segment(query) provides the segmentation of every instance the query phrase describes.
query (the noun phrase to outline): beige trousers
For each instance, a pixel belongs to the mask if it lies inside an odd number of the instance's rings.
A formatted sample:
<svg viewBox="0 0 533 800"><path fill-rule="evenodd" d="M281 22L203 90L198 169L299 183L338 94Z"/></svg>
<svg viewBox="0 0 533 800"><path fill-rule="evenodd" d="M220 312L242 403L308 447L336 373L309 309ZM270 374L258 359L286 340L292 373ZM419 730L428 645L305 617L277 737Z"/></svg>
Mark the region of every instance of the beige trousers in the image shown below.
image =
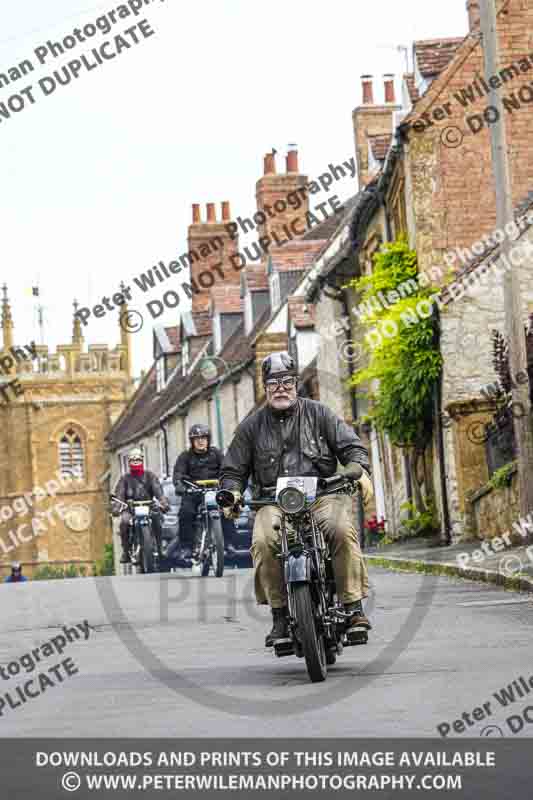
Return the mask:
<svg viewBox="0 0 533 800"><path fill-rule="evenodd" d="M355 525L355 510L353 497L344 495L333 495L317 500L313 507L315 518L325 538L329 541L339 600L344 603L354 602L368 596L368 577L366 564L360 548L358 535ZM273 609L287 606L286 589L284 585L282 570L282 561L275 556L280 552L280 543L281 531L273 531L273 523L280 520L281 513L275 505L269 505L262 508L256 513L251 550L255 571L255 592L258 605L269 604Z"/></svg>

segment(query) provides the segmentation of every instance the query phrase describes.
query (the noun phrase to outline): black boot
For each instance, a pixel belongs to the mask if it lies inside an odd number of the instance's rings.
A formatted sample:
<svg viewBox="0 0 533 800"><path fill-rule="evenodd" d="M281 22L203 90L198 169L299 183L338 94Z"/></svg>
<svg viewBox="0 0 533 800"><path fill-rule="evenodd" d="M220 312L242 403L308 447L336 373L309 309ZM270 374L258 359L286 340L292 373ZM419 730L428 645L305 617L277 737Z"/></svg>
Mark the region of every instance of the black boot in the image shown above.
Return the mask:
<svg viewBox="0 0 533 800"><path fill-rule="evenodd" d="M352 631L361 630L371 630L372 627L368 619L364 613L361 601L352 602L344 605L344 610L352 615L346 622L346 632L347 634Z"/></svg>
<svg viewBox="0 0 533 800"><path fill-rule="evenodd" d="M288 608L284 607L284 608L272 608L273 625L272 629L265 639L265 647L272 647L276 640L288 638L289 634L288 621Z"/></svg>
<svg viewBox="0 0 533 800"><path fill-rule="evenodd" d="M121 531L120 537L121 535L122 555L121 553L120 563L123 564L130 563L130 558L128 550L129 550L128 545L128 532L122 533Z"/></svg>

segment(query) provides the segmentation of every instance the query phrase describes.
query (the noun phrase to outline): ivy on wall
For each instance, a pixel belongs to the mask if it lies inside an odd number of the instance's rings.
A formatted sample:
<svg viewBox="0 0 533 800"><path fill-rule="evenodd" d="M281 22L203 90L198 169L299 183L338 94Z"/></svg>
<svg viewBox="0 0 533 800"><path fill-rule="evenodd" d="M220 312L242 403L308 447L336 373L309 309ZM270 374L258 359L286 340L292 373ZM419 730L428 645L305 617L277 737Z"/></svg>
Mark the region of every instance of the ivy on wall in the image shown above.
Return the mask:
<svg viewBox="0 0 533 800"><path fill-rule="evenodd" d="M420 508L424 507L416 477L416 459L423 453L431 434L433 414L433 391L442 371L442 358L439 347L435 316L423 318L416 315L416 306L422 300L430 298L433 293L430 287L420 286L416 279L418 272L416 251L410 249L405 238L401 237L394 242L385 244L373 258L373 269L371 274L352 281L349 286L359 293L367 311L360 321L366 331L373 329L398 331L394 336L381 336L378 344L370 346L375 337L365 338L365 348L368 353L368 362L366 367L357 371L348 382L350 386L369 385L370 410L369 416L378 430L385 431L394 445L408 449L411 474L414 482L416 504ZM411 293L406 296L406 292L396 292L397 302L388 305L379 298L387 298L387 293L395 291L401 284L409 285Z"/></svg>

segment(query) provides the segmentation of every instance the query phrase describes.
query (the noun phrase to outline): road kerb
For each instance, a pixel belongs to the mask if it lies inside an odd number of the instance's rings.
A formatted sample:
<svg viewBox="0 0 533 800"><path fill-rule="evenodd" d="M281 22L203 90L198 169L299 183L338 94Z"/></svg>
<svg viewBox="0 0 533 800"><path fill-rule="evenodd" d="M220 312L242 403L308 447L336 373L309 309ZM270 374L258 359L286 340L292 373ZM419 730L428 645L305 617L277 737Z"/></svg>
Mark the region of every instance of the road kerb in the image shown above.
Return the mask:
<svg viewBox="0 0 533 800"><path fill-rule="evenodd" d="M495 571L475 567L463 568L453 563L428 562L415 559L402 558L393 556L385 556L365 554L365 558L368 563L374 566L401 571L419 573L449 577L458 577L474 581L496 584L507 590L533 593L533 579L519 574L512 576L507 576Z"/></svg>

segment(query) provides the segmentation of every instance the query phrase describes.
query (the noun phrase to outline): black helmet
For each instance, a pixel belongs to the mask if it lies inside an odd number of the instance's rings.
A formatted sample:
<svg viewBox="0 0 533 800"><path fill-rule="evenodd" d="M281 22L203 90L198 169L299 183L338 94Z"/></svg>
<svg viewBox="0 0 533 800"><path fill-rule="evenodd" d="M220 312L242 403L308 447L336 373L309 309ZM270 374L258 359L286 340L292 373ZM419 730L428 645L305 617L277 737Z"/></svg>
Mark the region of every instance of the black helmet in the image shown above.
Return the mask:
<svg viewBox="0 0 533 800"><path fill-rule="evenodd" d="M210 441L211 433L209 427L203 424L193 424L189 430L189 440L196 438L207 437Z"/></svg>
<svg viewBox="0 0 533 800"><path fill-rule="evenodd" d="M283 375L292 375L297 376L297 371L294 359L285 351L271 353L262 361L262 375L263 383L271 377Z"/></svg>

